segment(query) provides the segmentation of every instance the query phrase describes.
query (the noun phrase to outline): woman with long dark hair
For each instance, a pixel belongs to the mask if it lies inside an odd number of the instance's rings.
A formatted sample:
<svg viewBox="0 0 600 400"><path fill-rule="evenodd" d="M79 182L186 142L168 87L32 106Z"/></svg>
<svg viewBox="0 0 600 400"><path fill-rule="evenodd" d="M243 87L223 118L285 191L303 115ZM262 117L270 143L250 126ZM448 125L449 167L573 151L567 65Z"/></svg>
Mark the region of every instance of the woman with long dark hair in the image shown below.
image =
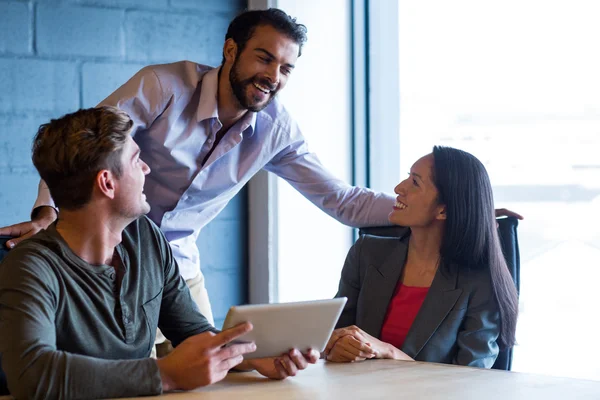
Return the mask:
<svg viewBox="0 0 600 400"><path fill-rule="evenodd" d="M400 238L387 238L365 235L358 240L349 252L342 273L337 297L346 296L348 301L325 351L328 360L339 362L359 361L372 358L427 361L490 368L501 350L514 346L518 304L517 292L503 256L496 227L492 190L488 175L482 163L470 154L454 148L435 146L432 153L421 158L412 166L409 176L396 187L397 201L388 217L391 223L406 227Z"/></svg>

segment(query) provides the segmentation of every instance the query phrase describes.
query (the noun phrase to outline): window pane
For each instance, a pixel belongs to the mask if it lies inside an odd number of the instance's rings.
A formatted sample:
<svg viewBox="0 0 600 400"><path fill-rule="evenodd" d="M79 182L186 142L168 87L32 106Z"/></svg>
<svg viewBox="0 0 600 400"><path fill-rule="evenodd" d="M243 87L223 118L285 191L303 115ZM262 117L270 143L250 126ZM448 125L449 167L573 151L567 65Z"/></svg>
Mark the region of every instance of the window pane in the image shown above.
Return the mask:
<svg viewBox="0 0 600 400"><path fill-rule="evenodd" d="M279 0L276 5L308 27L308 40L286 87L281 93L284 104L299 124L311 150L318 155L322 163L339 178L351 182L351 142L350 37L350 2L346 0L308 0L300 2L293 0ZM343 263L352 239L351 228L346 227L324 213L291 187L287 182L278 179L278 289L279 301L294 301L324 298L330 298L335 295Z"/></svg>
<svg viewBox="0 0 600 400"><path fill-rule="evenodd" d="M401 171L405 174L416 159L429 152L435 143L464 149L475 155L486 165L494 187L496 206L509 208L526 216L519 227L521 258L521 310L517 334L519 345L515 348L513 370L595 379L600 379L600 347L595 345L599 324L597 316L600 294L596 284L600 279L600 219L597 210L600 205L600 57L598 50L600 3L593 1L506 0L502 2L471 0L427 0L423 1L400 1L399 19Z"/></svg>

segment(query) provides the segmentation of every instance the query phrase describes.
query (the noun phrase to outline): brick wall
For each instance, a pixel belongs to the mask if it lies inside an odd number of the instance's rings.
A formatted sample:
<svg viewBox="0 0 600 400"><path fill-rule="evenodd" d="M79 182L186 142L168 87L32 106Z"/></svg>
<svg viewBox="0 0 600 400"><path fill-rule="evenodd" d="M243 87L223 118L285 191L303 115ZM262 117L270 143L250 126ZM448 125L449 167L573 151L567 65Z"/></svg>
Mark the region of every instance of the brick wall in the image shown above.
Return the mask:
<svg viewBox="0 0 600 400"><path fill-rule="evenodd" d="M223 39L229 22L247 3L241 0L50 0L12 1L0 0L0 226L27 220L37 193L38 176L32 165L30 155L31 141L40 124L50 119L81 108L94 106L145 65L188 59L213 66L220 64ZM247 302L247 193L243 190L228 206L220 216L201 233L198 243L217 326L221 324L229 306Z"/></svg>

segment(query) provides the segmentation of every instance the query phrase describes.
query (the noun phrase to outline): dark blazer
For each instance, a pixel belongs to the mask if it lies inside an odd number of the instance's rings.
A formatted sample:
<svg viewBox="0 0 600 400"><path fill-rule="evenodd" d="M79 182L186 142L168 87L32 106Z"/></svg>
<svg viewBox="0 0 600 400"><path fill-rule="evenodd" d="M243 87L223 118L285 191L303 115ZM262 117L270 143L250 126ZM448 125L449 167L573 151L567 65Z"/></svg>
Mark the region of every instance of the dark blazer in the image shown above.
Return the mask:
<svg viewBox="0 0 600 400"><path fill-rule="evenodd" d="M500 319L498 307L493 292L489 270L460 268L454 264L448 267L440 266L424 301L411 327L401 350L415 360L490 368L498 355L499 349L496 341L499 335ZM346 296L348 300L335 328L355 325L379 339L386 312L402 273L407 255L410 230L406 228L406 232L401 238L388 238L364 235L356 242L347 255L336 297Z"/></svg>

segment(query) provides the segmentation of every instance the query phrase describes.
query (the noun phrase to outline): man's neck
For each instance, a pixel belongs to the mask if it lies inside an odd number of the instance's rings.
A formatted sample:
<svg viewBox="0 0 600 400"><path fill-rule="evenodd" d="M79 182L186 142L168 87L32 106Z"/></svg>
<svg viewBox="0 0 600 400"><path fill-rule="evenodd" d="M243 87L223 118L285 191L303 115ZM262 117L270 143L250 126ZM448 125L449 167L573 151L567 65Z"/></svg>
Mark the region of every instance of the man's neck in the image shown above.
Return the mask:
<svg viewBox="0 0 600 400"><path fill-rule="evenodd" d="M223 134L229 130L229 128L246 115L248 111L238 101L232 89L229 78L229 70L225 70L224 65L219 69L218 80L217 103L219 119L223 126L221 130Z"/></svg>
<svg viewBox="0 0 600 400"><path fill-rule="evenodd" d="M88 263L94 265L112 265L115 252L115 247L122 241L122 231L128 225L124 220L109 217L104 213L90 207L86 207L82 209L74 211L61 210L56 227L57 231L65 241L69 247L75 254Z"/></svg>

